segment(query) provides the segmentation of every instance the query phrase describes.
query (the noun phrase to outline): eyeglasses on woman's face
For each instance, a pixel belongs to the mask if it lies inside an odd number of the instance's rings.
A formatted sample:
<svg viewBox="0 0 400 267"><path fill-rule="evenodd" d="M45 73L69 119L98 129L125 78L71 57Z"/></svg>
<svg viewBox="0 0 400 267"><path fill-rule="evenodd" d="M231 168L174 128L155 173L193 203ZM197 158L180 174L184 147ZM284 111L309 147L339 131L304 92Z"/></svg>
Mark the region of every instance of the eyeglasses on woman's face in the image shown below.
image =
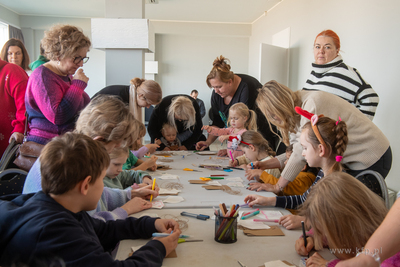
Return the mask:
<svg viewBox="0 0 400 267"><path fill-rule="evenodd" d="M78 57L74 57L73 60L74 64L79 64L82 60L83 64L84 64L88 62L89 58L90 57L86 57L76 56Z"/></svg>

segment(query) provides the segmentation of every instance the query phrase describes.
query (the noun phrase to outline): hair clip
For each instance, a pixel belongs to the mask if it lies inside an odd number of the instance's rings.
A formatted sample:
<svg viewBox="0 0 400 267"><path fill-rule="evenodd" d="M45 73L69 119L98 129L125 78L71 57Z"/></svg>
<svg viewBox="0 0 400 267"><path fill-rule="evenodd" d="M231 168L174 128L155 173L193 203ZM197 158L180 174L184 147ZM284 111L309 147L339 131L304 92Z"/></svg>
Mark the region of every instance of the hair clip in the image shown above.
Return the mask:
<svg viewBox="0 0 400 267"><path fill-rule="evenodd" d="M338 125L338 122L343 120L341 119L340 115L338 121L336 121L336 125Z"/></svg>
<svg viewBox="0 0 400 267"><path fill-rule="evenodd" d="M341 162L343 158L343 156L338 155L337 157L336 155L336 160L337 162Z"/></svg>
<svg viewBox="0 0 400 267"><path fill-rule="evenodd" d="M311 125L314 133L321 144L326 148L327 148L327 146L322 137L318 129L317 124L319 118L324 116L323 114L319 115L313 114L297 106L295 108L296 113L303 116L311 121Z"/></svg>
<svg viewBox="0 0 400 267"><path fill-rule="evenodd" d="M242 141L241 140L241 136L239 135L235 136L229 136L229 141L232 142L232 148L233 150L237 150L239 144L242 143L247 145L251 145L249 143Z"/></svg>

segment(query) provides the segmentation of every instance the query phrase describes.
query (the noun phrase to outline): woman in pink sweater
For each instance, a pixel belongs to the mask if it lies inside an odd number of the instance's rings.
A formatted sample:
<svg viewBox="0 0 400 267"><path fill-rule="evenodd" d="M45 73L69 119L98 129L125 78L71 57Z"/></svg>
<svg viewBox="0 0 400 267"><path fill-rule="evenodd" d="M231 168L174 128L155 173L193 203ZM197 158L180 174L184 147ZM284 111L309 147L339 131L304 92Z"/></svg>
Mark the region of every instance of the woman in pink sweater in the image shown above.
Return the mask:
<svg viewBox="0 0 400 267"><path fill-rule="evenodd" d="M62 134L65 132L73 130L79 111L83 109L90 101L88 94L84 92L89 79L80 68L88 61L87 53L91 44L89 38L85 36L81 30L74 26L68 25L56 25L46 31L41 43L45 51L46 56L50 61L37 68L31 75L28 84L25 99L25 103L28 115L28 119L30 130L27 139L44 145L54 137Z"/></svg>

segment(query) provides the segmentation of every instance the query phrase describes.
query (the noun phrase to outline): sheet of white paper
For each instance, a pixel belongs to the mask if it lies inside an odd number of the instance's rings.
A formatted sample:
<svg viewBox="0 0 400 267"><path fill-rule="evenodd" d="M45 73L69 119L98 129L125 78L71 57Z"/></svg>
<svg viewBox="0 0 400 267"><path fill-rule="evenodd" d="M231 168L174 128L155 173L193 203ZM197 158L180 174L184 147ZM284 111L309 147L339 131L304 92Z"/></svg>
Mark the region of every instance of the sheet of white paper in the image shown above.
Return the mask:
<svg viewBox="0 0 400 267"><path fill-rule="evenodd" d="M265 211L260 211L260 214L262 219L279 220L282 215L283 217L283 215L280 211L264 210Z"/></svg>
<svg viewBox="0 0 400 267"><path fill-rule="evenodd" d="M181 190L173 189L168 189L160 188L159 193L161 195L172 194L176 194L180 192L181 192Z"/></svg>
<svg viewBox="0 0 400 267"><path fill-rule="evenodd" d="M137 246L131 247L132 252L134 252L140 249L143 245L139 246Z"/></svg>
<svg viewBox="0 0 400 267"><path fill-rule="evenodd" d="M251 229L270 229L270 227L263 222L254 222L253 219L264 219L264 215L260 216L260 214L258 214L249 218L243 220L240 218L244 215L242 214L247 212L249 211L241 211L240 210L239 215L238 225L242 225L244 227Z"/></svg>
<svg viewBox="0 0 400 267"><path fill-rule="evenodd" d="M164 204L162 200L159 200L151 202L152 204L152 208L161 209L164 207Z"/></svg>
<svg viewBox="0 0 400 267"><path fill-rule="evenodd" d="M183 151L172 151L171 153L174 155L186 156L194 153L190 151L186 151L182 150Z"/></svg>
<svg viewBox="0 0 400 267"><path fill-rule="evenodd" d="M265 262L264 265L266 267L287 267L289 266L280 260L276 260L276 261Z"/></svg>
<svg viewBox="0 0 400 267"><path fill-rule="evenodd" d="M229 177L231 178L226 178L227 181L234 182L243 182L243 179L240 177Z"/></svg>
<svg viewBox="0 0 400 267"><path fill-rule="evenodd" d="M162 201L165 203L178 203L184 201L184 198L179 196L171 196L166 199Z"/></svg>
<svg viewBox="0 0 400 267"><path fill-rule="evenodd" d="M230 182L226 184L228 185L226 186L233 187L244 187L243 183L241 182Z"/></svg>
<svg viewBox="0 0 400 267"><path fill-rule="evenodd" d="M179 177L180 176L171 174L165 173L159 176L154 176L152 177L158 178L164 180L175 180L179 178Z"/></svg>
<svg viewBox="0 0 400 267"><path fill-rule="evenodd" d="M210 181L205 184L210 185L222 186L222 184L217 181Z"/></svg>

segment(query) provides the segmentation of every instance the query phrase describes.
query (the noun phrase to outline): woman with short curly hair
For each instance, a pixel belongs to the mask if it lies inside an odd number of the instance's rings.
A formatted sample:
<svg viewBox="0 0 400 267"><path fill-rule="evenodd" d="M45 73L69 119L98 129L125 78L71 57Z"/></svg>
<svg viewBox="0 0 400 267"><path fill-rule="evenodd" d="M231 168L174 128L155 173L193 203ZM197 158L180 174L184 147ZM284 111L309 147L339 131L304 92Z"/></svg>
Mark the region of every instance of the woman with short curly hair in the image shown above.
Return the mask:
<svg viewBox="0 0 400 267"><path fill-rule="evenodd" d="M78 114L90 101L88 94L84 92L89 79L80 68L88 61L87 53L91 45L89 38L83 34L82 30L70 25L55 25L45 32L45 35L41 42L43 48L46 56L50 61L38 67L31 75L27 87L25 101L28 117L30 131L27 139L41 144L45 144L54 137L74 129L76 119Z"/></svg>

